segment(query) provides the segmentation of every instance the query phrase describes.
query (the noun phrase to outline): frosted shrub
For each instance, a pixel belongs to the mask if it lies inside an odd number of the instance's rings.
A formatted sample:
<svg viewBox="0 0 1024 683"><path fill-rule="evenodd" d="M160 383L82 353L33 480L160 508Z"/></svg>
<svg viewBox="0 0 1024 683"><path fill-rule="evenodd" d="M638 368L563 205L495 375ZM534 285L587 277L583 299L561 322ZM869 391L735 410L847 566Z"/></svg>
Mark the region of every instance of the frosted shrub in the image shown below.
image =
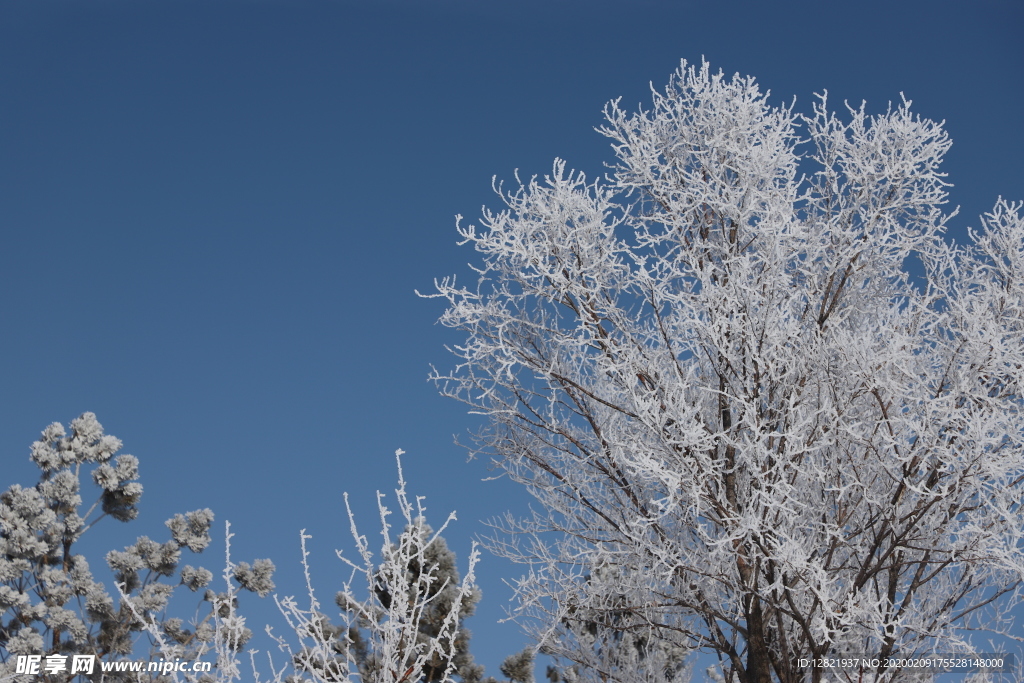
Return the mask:
<svg viewBox="0 0 1024 683"><path fill-rule="evenodd" d="M463 683L476 683L482 675L482 667L475 665L468 649L468 633L462 627L462 620L471 614L481 594L474 583L474 570L479 555L474 545L466 573L460 581L453 556L440 534L455 517L453 512L436 533L426 522L421 496L410 502L400 462L401 451L397 451L398 475L397 504L404 523L402 532L395 538L388 518L394 513L383 504L383 496L377 492L383 543L376 559L365 536L360 534L345 493L345 501L357 557L352 559L339 551L338 556L352 573L335 597L340 623L335 624L325 612L314 591L306 547L307 534L301 533L302 559L307 585L306 606L300 606L295 597L275 598L293 634L291 641L266 629L288 656L288 664L276 669L272 658L268 658L273 681L314 681L321 683L358 679L364 683L452 683L457 675ZM254 672L260 668L256 653L252 653Z"/></svg>

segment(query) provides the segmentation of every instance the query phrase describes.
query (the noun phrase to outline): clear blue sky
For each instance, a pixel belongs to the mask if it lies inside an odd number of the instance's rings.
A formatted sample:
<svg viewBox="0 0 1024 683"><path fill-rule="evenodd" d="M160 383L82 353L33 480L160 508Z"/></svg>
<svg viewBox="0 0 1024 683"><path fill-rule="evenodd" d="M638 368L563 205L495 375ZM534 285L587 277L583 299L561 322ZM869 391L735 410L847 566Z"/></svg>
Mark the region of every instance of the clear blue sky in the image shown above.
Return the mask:
<svg viewBox="0 0 1024 683"><path fill-rule="evenodd" d="M459 338L434 324L443 304L415 297L438 277L456 273L468 278L473 252L455 245L454 214L478 217L481 204L496 205L490 179L547 172L555 155L592 174L612 158L606 140L594 132L604 102L620 95L629 107L648 100L648 82L662 88L681 58L756 76L777 103L795 96L806 109L817 90L880 111L904 92L920 115L945 121L955 143L947 162L958 235L1000 196L1024 200L1024 6L1018 1L767 2L640 0L288 0L0 0L0 473L0 487L36 481L27 450L41 428L89 410L140 459L145 494L138 522L103 524L92 533L96 551L123 547L141 533L164 539L163 520L174 513L207 506L234 524L236 560L270 556L277 562L279 592L300 593L297 530L310 529L320 593L329 603L342 572L331 550L349 546L340 493L352 492L366 534L376 534L372 492L394 487L393 450L403 447L410 490L425 494L434 522L455 508L460 518L447 536L464 564L472 535L487 531L478 521L527 504L524 492L505 481L481 482L490 472L451 442L475 422L425 381L430 362L446 368L452 361L442 346ZM519 571L486 554L479 570L485 599L471 622L477 657L494 675L502 658L525 644L514 625L495 625L511 593L500 581ZM219 548L203 564L220 568Z"/></svg>

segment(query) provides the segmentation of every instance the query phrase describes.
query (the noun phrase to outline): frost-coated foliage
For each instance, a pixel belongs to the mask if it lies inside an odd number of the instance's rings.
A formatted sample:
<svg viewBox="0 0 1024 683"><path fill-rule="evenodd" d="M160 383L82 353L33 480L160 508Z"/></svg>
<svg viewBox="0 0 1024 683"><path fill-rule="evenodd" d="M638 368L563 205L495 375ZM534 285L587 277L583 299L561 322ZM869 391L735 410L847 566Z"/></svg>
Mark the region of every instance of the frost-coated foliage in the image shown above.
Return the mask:
<svg viewBox="0 0 1024 683"><path fill-rule="evenodd" d="M302 531L301 540L309 606L303 609L292 596L276 601L298 641L297 646L267 630L289 656L290 664L277 670L270 661L274 681L325 683L358 679L364 683L453 683L457 675L463 683L477 683L484 669L474 664L468 649L469 633L461 625L481 597L474 581L474 569L479 556L475 546L471 553L466 575L460 580L454 557L440 534L455 517L454 512L436 533L426 524L421 496L412 503L408 497L400 459L402 451L397 451L398 473L397 504L405 522L403 532L394 540L388 518L393 513L383 503L383 496L377 492L383 542L377 560L366 537L359 534L346 492L344 496L358 559L351 560L338 550L338 556L353 572L334 599L341 611L341 625L335 625L323 611L314 593L305 542L310 537ZM253 658L254 671L260 667Z"/></svg>
<svg viewBox="0 0 1024 683"><path fill-rule="evenodd" d="M946 184L938 165L951 143L941 125L912 115L908 101L872 117L861 106L835 115L822 94L809 115L770 105L753 80L683 65L647 111L630 114L611 102L601 132L611 140L617 159L608 178L591 181L556 160L552 174L500 195L509 208L459 232L484 258L473 290L442 280L436 293L450 303L441 321L468 334L452 373L433 373L441 389L491 419L478 450L490 453L543 504L544 511L527 520L507 519L496 550L531 565L517 592L541 645L586 667L595 667L595 644L579 637L590 622L719 655L725 682L762 683L828 679L798 662L828 653L917 654L972 651L969 630L1010 631L1007 609L1019 598L1024 559L1022 379L1024 375L1024 226L1019 205L1000 200L965 246L944 241ZM603 680L646 681L656 674L641 667L592 672ZM861 680L905 680L908 672L870 671ZM596 568L614 573L614 585L593 579ZM923 277L908 275L907 259L921 264Z"/></svg>
<svg viewBox="0 0 1024 683"><path fill-rule="evenodd" d="M105 662L141 656L136 643L144 631L155 637L165 656L198 659L216 646L218 629L211 623L221 606L216 593L205 591L211 614L187 627L182 619L167 616L165 610L176 587L182 584L194 592L204 588L212 578L210 571L186 565L179 570L182 548L198 553L207 547L213 515L209 509L178 514L166 522L171 538L161 544L144 536L122 551L107 552L106 561L114 575L120 597L117 604L103 584L95 580L85 557L75 552L74 543L106 516L126 523L136 518L142 493L136 456L117 455L122 442L105 433L93 413L86 413L71 422L69 434L59 423L50 424L31 448L31 459L41 470L40 482L30 489L15 484L0 496L0 680L27 681L39 679L34 675L14 675L16 655L89 654ZM273 564L258 559L253 567L241 564L233 577L242 588L265 595L272 587ZM81 477L87 473L100 490L98 499L82 513ZM107 673L102 680L149 681L151 674ZM67 672L46 675L48 681L71 680ZM241 648L249 634L238 631L234 649Z"/></svg>

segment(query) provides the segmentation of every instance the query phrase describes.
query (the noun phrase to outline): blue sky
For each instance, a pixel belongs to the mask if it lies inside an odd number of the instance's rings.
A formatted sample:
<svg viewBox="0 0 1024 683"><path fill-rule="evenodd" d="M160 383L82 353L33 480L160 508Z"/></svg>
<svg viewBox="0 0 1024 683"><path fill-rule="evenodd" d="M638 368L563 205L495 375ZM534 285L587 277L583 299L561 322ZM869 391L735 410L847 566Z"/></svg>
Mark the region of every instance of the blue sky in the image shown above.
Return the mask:
<svg viewBox="0 0 1024 683"><path fill-rule="evenodd" d="M277 563L279 592L299 594L298 529L309 529L318 587L327 599L343 574L331 550L349 547L341 492L350 491L366 534L375 535L374 491L394 488L393 451L402 447L411 491L428 495L429 518L439 523L452 508L460 515L447 537L464 564L472 535L487 532L479 520L526 507L526 493L506 481L480 482L492 473L451 442L476 424L460 405L440 397L426 379L430 362L445 368L453 361L443 347L459 337L434 324L443 304L414 296L453 272L469 279L473 252L455 245L454 214L477 217L483 204L496 207L490 179L548 172L556 155L592 175L612 158L606 140L593 131L606 101L621 96L628 107L648 101L648 83L662 88L681 58L755 76L777 103L795 97L806 112L813 93L828 88L832 103L865 101L876 112L905 93L921 116L945 121L955 144L947 158L956 237L1000 196L1024 200L1024 40L1024 6L1015 1L683 2L668 0L366 0L33 0L0 0L0 378L0 487L36 481L27 448L46 424L90 411L140 459L145 494L140 519L130 525L104 524L93 531L94 552L121 547L143 534L164 538L163 520L175 513L208 506L233 524L236 559L271 556ZM515 625L496 625L518 569L486 554L479 569L485 599L471 622L477 658L494 675L501 660L525 644ZM213 570L221 565L216 547L203 562Z"/></svg>

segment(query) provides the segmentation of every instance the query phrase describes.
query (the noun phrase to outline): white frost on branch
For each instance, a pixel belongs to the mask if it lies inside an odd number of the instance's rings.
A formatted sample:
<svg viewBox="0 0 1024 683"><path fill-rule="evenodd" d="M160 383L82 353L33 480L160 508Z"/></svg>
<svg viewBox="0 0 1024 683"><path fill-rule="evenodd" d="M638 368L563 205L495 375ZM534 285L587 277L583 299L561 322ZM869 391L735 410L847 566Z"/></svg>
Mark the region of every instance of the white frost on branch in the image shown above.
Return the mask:
<svg viewBox="0 0 1024 683"><path fill-rule="evenodd" d="M305 543L309 536L301 532L302 550L309 606L303 609L293 597L274 598L298 641L297 646L267 630L289 657L291 669L317 682L363 680L384 683L453 683L456 673L466 679L459 667L467 657L459 657L464 643L460 636L461 620L480 597L473 573L480 554L474 543L466 573L456 585L448 585L455 568L444 568L435 561L435 552L445 544L440 535L455 517L453 512L436 533L426 523L422 497L415 498L415 505L409 500L401 465L402 450L396 451L399 487L394 491L405 528L397 537L392 536L391 511L384 505L382 493L377 492L383 542L377 559L366 537L360 534L346 494L345 501L358 559L350 559L338 550L338 556L352 571L335 600L341 609L342 624L334 626L324 613L314 593ZM275 670L271 660L272 681L284 681L288 666Z"/></svg>

